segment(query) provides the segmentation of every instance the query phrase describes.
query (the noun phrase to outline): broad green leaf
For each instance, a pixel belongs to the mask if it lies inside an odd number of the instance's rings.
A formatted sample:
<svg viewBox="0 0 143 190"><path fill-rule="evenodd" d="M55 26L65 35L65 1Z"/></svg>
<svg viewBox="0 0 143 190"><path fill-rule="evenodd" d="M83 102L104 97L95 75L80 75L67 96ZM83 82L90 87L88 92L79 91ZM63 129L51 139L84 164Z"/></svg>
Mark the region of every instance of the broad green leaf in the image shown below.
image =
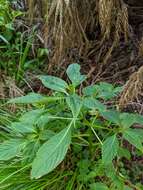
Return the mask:
<svg viewBox="0 0 143 190"><path fill-rule="evenodd" d="M131 159L131 155L128 149L121 147L120 147L118 151L118 153L119 157L123 157L129 160Z"/></svg>
<svg viewBox="0 0 143 190"><path fill-rule="evenodd" d="M121 113L115 110L111 110L110 112L110 110L102 113L101 113L104 118L113 123L119 126L122 126L124 128L128 128L132 126L132 125L136 123L141 124L143 124L143 117L137 114L125 113Z"/></svg>
<svg viewBox="0 0 143 190"><path fill-rule="evenodd" d="M100 82L98 90L98 94L97 97L100 98L107 100L108 100L118 95L118 94L121 90L121 87L115 87L114 89L114 86L112 84L104 82Z"/></svg>
<svg viewBox="0 0 143 190"><path fill-rule="evenodd" d="M108 91L112 92L114 88L115 87L111 84L106 82L100 82L99 85L100 85L100 89L105 90L103 91L107 91L110 92Z"/></svg>
<svg viewBox="0 0 143 190"><path fill-rule="evenodd" d="M104 92L100 92L98 96L97 94L97 98L100 98L104 100L109 100L114 97L115 97L114 93L112 92L106 92L102 91Z"/></svg>
<svg viewBox="0 0 143 190"><path fill-rule="evenodd" d="M119 92L121 91L122 87L116 87L114 88L112 84L107 83L103 82L101 82L101 83L97 85L96 83L96 85L88 86L83 89L83 94L86 96L93 96L95 97L96 95L96 98L101 98L107 100L112 98L118 95Z"/></svg>
<svg viewBox="0 0 143 190"><path fill-rule="evenodd" d="M42 82L44 86L50 89L57 91L66 93L66 89L68 89L68 84L63 80L57 77L46 75L48 76L40 76L39 78Z"/></svg>
<svg viewBox="0 0 143 190"><path fill-rule="evenodd" d="M34 159L39 148L40 148L41 144L39 140L40 139L33 139L30 141L29 139L27 143L26 142L26 146L25 146L23 151L22 152L22 158L23 156L22 163L24 164L31 163Z"/></svg>
<svg viewBox="0 0 143 190"><path fill-rule="evenodd" d="M74 118L75 117L76 118L78 116L82 106L82 102L80 97L78 95L74 94L75 95L72 95L66 98L66 101L72 112Z"/></svg>
<svg viewBox="0 0 143 190"><path fill-rule="evenodd" d="M118 139L117 139L116 135L114 135L109 137L103 142L102 149L102 160L104 164L110 164L112 161L116 156L118 151L119 145Z"/></svg>
<svg viewBox="0 0 143 190"><path fill-rule="evenodd" d="M106 111L106 106L97 100L93 98L85 98L83 102L84 106L85 106L90 109L96 110L100 110L98 111L102 112Z"/></svg>
<svg viewBox="0 0 143 190"><path fill-rule="evenodd" d="M21 116L19 120L22 122L27 123L33 125L38 119L41 115L45 113L45 110L41 109L35 109L37 110L32 110L25 113Z"/></svg>
<svg viewBox="0 0 143 190"><path fill-rule="evenodd" d="M40 99L43 99L43 96L39 94L35 93L31 93L25 96L19 97L12 99L9 101L8 102L8 103L12 103L25 104L31 104L36 103L42 100Z"/></svg>
<svg viewBox="0 0 143 190"><path fill-rule="evenodd" d="M56 135L55 132L54 132L51 130L42 130L42 131L39 136L39 139L44 140L49 140L52 136Z"/></svg>
<svg viewBox="0 0 143 190"><path fill-rule="evenodd" d="M14 122L8 127L11 129L15 132L22 133L20 134L30 133L34 133L35 131L34 123L35 125L37 121L40 117L45 111L46 110L40 109L36 109L38 110L33 110L25 113L20 117L19 122Z"/></svg>
<svg viewBox="0 0 143 190"><path fill-rule="evenodd" d="M138 134L140 139L141 139L142 143L143 141L143 129L141 128L134 128L134 130L133 128L134 132Z"/></svg>
<svg viewBox="0 0 143 190"><path fill-rule="evenodd" d="M125 185L124 189L122 190L134 190L130 187Z"/></svg>
<svg viewBox="0 0 143 190"><path fill-rule="evenodd" d="M137 131L138 130L131 129L127 129L129 130L124 131L123 136L123 138L127 140L127 141L133 145L142 152L143 152L142 138L141 140L140 135Z"/></svg>
<svg viewBox="0 0 143 190"><path fill-rule="evenodd" d="M121 124L124 128L128 128L132 126L135 122L135 119L134 114L125 113L121 113L120 116Z"/></svg>
<svg viewBox="0 0 143 190"><path fill-rule="evenodd" d="M97 85L91 85L93 86L88 86L83 89L83 91L82 91L85 96L96 96L97 95L99 86Z"/></svg>
<svg viewBox="0 0 143 190"><path fill-rule="evenodd" d="M45 126L47 123L48 125L48 123L51 119L50 120L50 116L53 117L48 113L46 113L42 115L38 118L37 117L36 124L37 126L41 128Z"/></svg>
<svg viewBox="0 0 143 190"><path fill-rule="evenodd" d="M12 140L8 140L4 142L1 144L0 145L0 160L5 160L5 161L10 159L16 156L20 153L21 150L24 145L24 142L22 140L18 139L10 139Z"/></svg>
<svg viewBox="0 0 143 190"><path fill-rule="evenodd" d="M120 115L121 123L124 128L128 128L132 126L134 124L139 124L143 125L143 116L142 116L138 114L126 113L121 113Z"/></svg>
<svg viewBox="0 0 143 190"><path fill-rule="evenodd" d="M90 190L109 190L109 189L104 183L96 182L98 183L94 183L90 185Z"/></svg>
<svg viewBox="0 0 143 190"><path fill-rule="evenodd" d="M36 158L35 158L33 163L32 166L31 178L39 178L46 174L47 174L57 167L63 160L70 144L71 140L71 131L72 121L69 126L61 131L61 132L52 137L52 138L42 145L37 154Z"/></svg>
<svg viewBox="0 0 143 190"><path fill-rule="evenodd" d="M98 96L96 97L101 98L106 100L110 99L115 96L113 91L114 89L113 85L105 82L100 82L98 90Z"/></svg>
<svg viewBox="0 0 143 190"><path fill-rule="evenodd" d="M22 122L13 122L9 127L11 130L17 133L25 134L26 133L34 133L35 131L34 127L30 124Z"/></svg>
<svg viewBox="0 0 143 190"><path fill-rule="evenodd" d="M82 83L86 78L86 76L85 75L81 75L80 70L80 65L75 63L76 64L73 64L69 65L66 72L68 76L72 83L75 87Z"/></svg>
<svg viewBox="0 0 143 190"><path fill-rule="evenodd" d="M29 93L28 95L20 97L15 98L8 101L8 103L12 103L25 104L37 104L35 103L40 104L48 104L50 102L54 102L59 100L64 99L64 97L60 97L48 96L43 96L39 94L35 93Z"/></svg>
<svg viewBox="0 0 143 190"><path fill-rule="evenodd" d="M134 114L134 119L136 124L138 124L143 125L143 116L138 114Z"/></svg>
<svg viewBox="0 0 143 190"><path fill-rule="evenodd" d="M110 111L106 111L101 113L101 114L104 118L112 123L113 123L120 126L121 125L120 116L120 112L114 111L116 110L112 110Z"/></svg>

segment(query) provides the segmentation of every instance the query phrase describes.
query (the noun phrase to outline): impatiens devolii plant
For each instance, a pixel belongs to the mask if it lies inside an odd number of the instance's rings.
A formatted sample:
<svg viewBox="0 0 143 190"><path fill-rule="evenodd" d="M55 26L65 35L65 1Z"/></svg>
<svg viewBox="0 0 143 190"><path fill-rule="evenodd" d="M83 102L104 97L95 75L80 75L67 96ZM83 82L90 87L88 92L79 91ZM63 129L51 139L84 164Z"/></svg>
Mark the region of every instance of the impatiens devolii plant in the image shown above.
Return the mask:
<svg viewBox="0 0 143 190"><path fill-rule="evenodd" d="M96 159L100 162L103 169L107 169L106 177L111 178L112 183L106 184L96 181L89 187L92 189L116 189L123 187L122 189L127 189L126 179L124 177L118 170L118 161L126 150L123 142L127 141L135 147L143 154L143 137L142 139L143 130L133 128L133 125L137 123L143 125L143 117L137 114L129 113L121 113L116 108L109 109L105 102L118 95L118 93L123 89L120 87L115 87L112 85L104 82L83 88L82 91L82 95L79 95L78 90L79 85L86 80L86 76L80 73L80 66L77 64L71 64L67 69L67 74L69 81L67 82L57 77L45 75L39 76L39 78L45 87L54 91L51 96L47 96L35 93L31 93L25 96L16 98L9 101L8 103L27 104L31 104L33 108L29 111L21 114L17 121L13 122L7 127L10 137L5 141L0 144L0 160L2 161L13 160L20 157L23 164L31 167L31 179L38 179L54 170L64 159L67 153L68 149L76 143L76 137L84 131L86 127L90 131L89 136L91 136L89 144L92 144L92 151L96 153L96 149L100 150ZM90 139L86 139L87 143Z"/></svg>

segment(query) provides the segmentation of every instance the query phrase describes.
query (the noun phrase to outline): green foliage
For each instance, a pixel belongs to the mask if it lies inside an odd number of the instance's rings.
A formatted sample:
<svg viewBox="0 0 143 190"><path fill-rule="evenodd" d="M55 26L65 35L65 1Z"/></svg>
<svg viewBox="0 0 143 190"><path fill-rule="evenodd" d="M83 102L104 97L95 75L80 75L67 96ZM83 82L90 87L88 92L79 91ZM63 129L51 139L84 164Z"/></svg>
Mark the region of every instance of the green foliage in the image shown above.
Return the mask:
<svg viewBox="0 0 143 190"><path fill-rule="evenodd" d="M69 96L66 98L66 100L67 104L71 110L73 115L73 118L77 118L80 112L80 110L82 106L82 101L80 97L78 95L74 94Z"/></svg>
<svg viewBox="0 0 143 190"><path fill-rule="evenodd" d="M98 110L102 112L106 111L106 106L96 99L91 97L92 98L89 97L87 98L85 98L84 101L84 105L88 108L92 110Z"/></svg>
<svg viewBox="0 0 143 190"><path fill-rule="evenodd" d="M138 131L133 129L129 129L127 130L123 133L123 137L138 149L143 153L143 144L142 146L143 140L141 136L140 138L140 131Z"/></svg>
<svg viewBox="0 0 143 190"><path fill-rule="evenodd" d="M0 152L1 152L0 156L0 160L8 160L14 157L19 154L23 144L23 141L18 139L12 139L7 141L6 141L0 145Z"/></svg>
<svg viewBox="0 0 143 190"><path fill-rule="evenodd" d="M99 98L103 99L108 100L118 95L118 93L122 91L122 87L115 87L111 84L105 82L101 82L98 84L86 87L83 90L83 94L86 96L91 96L101 99Z"/></svg>
<svg viewBox="0 0 143 190"><path fill-rule="evenodd" d="M119 157L123 157L129 160L131 159L131 155L128 149L121 147L120 147L118 151L118 153Z"/></svg>
<svg viewBox="0 0 143 190"><path fill-rule="evenodd" d="M67 83L63 80L57 77L51 76L40 76L39 78L42 82L44 86L48 88L56 91L63 92L65 93L66 92L66 88L68 88L68 87Z"/></svg>
<svg viewBox="0 0 143 190"><path fill-rule="evenodd" d="M128 129L130 127L134 124L138 124L137 123L142 125L143 120L142 116L141 116L137 114L126 113L122 113L118 111L114 110L108 110L108 111L101 113L104 118L110 122L120 127L124 130Z"/></svg>
<svg viewBox="0 0 143 190"><path fill-rule="evenodd" d="M32 170L31 177L34 178L39 178L44 175L50 172L63 160L68 149L70 144L71 138L71 130L72 122L71 122L68 127L64 129L59 133L50 138L50 140L43 144L38 151L35 159L32 165ZM41 164L42 162L42 166Z"/></svg>
<svg viewBox="0 0 143 190"><path fill-rule="evenodd" d="M39 102L40 100L44 98L42 95L34 93L30 93L30 94L25 96L13 99L9 101L9 103L13 103L26 104L30 104Z"/></svg>
<svg viewBox="0 0 143 190"><path fill-rule="evenodd" d="M22 32L21 28L17 31L16 27L18 22L18 28L20 22L20 26L22 26L20 21L21 17L25 15L25 13L13 9L11 5L12 1L4 0L0 0L0 56L0 70L4 71L5 74L9 76L14 78L17 83L17 84L21 84L26 71L32 71L34 70L39 71L41 67L44 69L44 64L46 60L47 62L47 57L49 53L47 48L38 48L33 51L32 48L32 44L34 43L35 37L36 29L35 25L29 32L29 30ZM19 2L14 2L17 3Z"/></svg>
<svg viewBox="0 0 143 190"><path fill-rule="evenodd" d="M104 164L108 164L112 163L112 161L116 156L118 151L119 145L118 139L117 139L116 135L113 135L113 136L106 138L107 139L103 142L102 149L102 159Z"/></svg>
<svg viewBox="0 0 143 190"><path fill-rule="evenodd" d="M81 75L80 70L80 65L79 65L75 63L76 64L72 64L68 67L67 72L67 74L69 78L72 83L73 86L75 87L81 84L86 78L86 76L85 75Z"/></svg>
<svg viewBox="0 0 143 190"><path fill-rule="evenodd" d="M122 157L130 159L130 154L126 155L127 148L123 144L127 141L137 148L142 155L142 140L141 135L143 131L142 129L133 129L133 124L137 123L142 125L143 121L143 117L137 114L123 113L115 109L110 110L106 105L106 101L116 96L121 89L120 87L114 87L110 84L104 83L97 84L93 87L87 87L82 90L83 94L79 95L77 87L86 79L86 76L80 74L80 66L77 64L73 64L68 67L67 72L69 78L71 82L69 83L59 78L51 76L40 76L39 78L45 87L57 91L51 96L45 96L34 93L21 97L10 100L8 103L27 104L31 104L31 110L25 113L21 113L21 116L9 125L6 127L9 129L10 137L8 142L12 142L18 140L13 152L9 145L7 149L5 147L6 141L2 142L1 145L4 156L0 159L4 161L11 159L12 163L16 159L22 158L22 161L18 161L25 167L28 165L31 169L31 178L35 180L40 180L45 179L45 174L52 175L54 172L56 167L60 168L61 167L60 163L64 160L65 156L69 160L67 152L68 150L75 159L70 163L74 165L78 158L81 159L77 166L75 173L70 179L67 185L68 189L74 189L78 188L89 189L110 189L114 190L119 189L121 190L126 188L128 178L121 173L119 167ZM105 179L102 184L99 179ZM76 180L77 188L74 184ZM19 142L23 142L22 146ZM79 183L83 183L80 187ZM61 171L57 169L56 171Z"/></svg>
<svg viewBox="0 0 143 190"><path fill-rule="evenodd" d="M21 12L12 10L10 6L10 3L6 0L0 0L0 42L5 42L3 43L9 44L9 42L11 39L13 35L14 28L13 26L13 22L15 19L17 17L21 15Z"/></svg>
<svg viewBox="0 0 143 190"><path fill-rule="evenodd" d="M23 51L22 49L22 33L20 32L16 32L14 25L14 22L16 18L22 15L22 13L18 11L13 10L11 6L10 1L6 0L1 0L0 3L0 56L0 69L5 70L5 72L11 76L12 75L16 76L20 69L20 57L24 57L24 52L20 52Z"/></svg>
<svg viewBox="0 0 143 190"><path fill-rule="evenodd" d="M92 183L90 187L92 187L89 189L94 190L109 190L109 189L105 184L101 183L94 183L93 185Z"/></svg>

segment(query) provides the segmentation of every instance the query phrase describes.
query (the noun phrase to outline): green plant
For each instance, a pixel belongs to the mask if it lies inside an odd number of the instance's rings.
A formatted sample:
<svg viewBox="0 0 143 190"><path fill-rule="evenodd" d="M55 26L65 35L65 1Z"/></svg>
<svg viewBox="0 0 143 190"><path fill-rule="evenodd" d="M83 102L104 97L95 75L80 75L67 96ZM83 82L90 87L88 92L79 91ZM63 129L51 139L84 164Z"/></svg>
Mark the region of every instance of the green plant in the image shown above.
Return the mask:
<svg viewBox="0 0 143 190"><path fill-rule="evenodd" d="M13 10L11 7L11 2L3 0L0 0L0 56L0 70L4 71L5 74L9 76L14 78L18 84L22 79L23 79L25 71L30 70L38 70L45 60L45 56L47 58L48 51L45 49L40 48L34 53L37 53L36 58L34 57L31 48L32 50L32 46L35 36L35 27L31 28L31 32L27 31L23 32L19 30L17 31L15 26L17 26L17 23L15 22L16 18L20 18L19 16L25 15L22 12Z"/></svg>
<svg viewBox="0 0 143 190"><path fill-rule="evenodd" d="M40 68L41 70L41 65L44 69L44 65L46 58L47 60L47 53L46 55L47 49L39 49L37 53L36 58L34 58L31 52L31 49L35 34L34 32L31 32L29 36L27 36L19 32L15 33L15 34L10 42L5 44L0 45L0 55L1 53L0 60L0 69L7 75L15 79L16 83L19 84L23 79L26 71L34 71L32 70L39 72Z"/></svg>
<svg viewBox="0 0 143 190"><path fill-rule="evenodd" d="M47 58L48 52L48 50L46 49L39 48L36 53L38 54L36 55L35 59L31 52L32 44L34 40L35 34L34 28L33 30L27 37L27 34L24 34L20 32L17 32L15 31L13 36L10 42L8 43L4 43L1 45L0 46L0 55L1 53L0 60L0 69L7 75L15 79L16 83L19 84L23 79L26 71L33 71L33 70L37 72L41 69L41 66L44 70L44 64Z"/></svg>
<svg viewBox="0 0 143 190"><path fill-rule="evenodd" d="M64 159L68 150L70 151L74 150L74 154L83 152L80 147L85 148L86 155L84 157L89 159L90 163L86 161L86 164L79 164L78 179L79 181L83 180L83 186L81 188L99 189L99 188L104 189L120 190L136 188L135 185L130 182L127 177L122 174L119 167L125 149L126 152L126 147L124 147L124 142L127 141L138 149L142 155L143 151L142 140L143 129L133 129L133 125L137 123L143 125L143 117L137 114L123 113L119 112L115 107L109 110L106 101L115 96L121 91L122 87L115 87L110 84L105 83L101 83L91 86L82 89L82 96L78 89L80 84L86 80L86 76L80 73L80 66L77 64L71 64L67 69L67 74L69 79L69 83L57 77L44 75L38 77L42 82L45 87L55 91L51 96L47 96L35 93L31 93L25 96L16 98L9 101L8 103L27 104L32 104L32 110L21 114L21 117L11 124L6 127L9 129L10 136L7 140L0 144L0 160L4 162L18 159L24 169L32 167L31 174L31 179L38 179L54 170ZM72 178L68 186L72 188L75 178ZM7 178L2 180L1 184L11 177L14 173ZM83 165L88 166L85 173L85 167L82 167Z"/></svg>
<svg viewBox="0 0 143 190"><path fill-rule="evenodd" d="M15 18L21 15L22 14L21 12L12 10L10 6L10 2L6 0L0 0L0 42L4 42L4 43L8 44L11 39L12 39L14 30L14 26L13 28Z"/></svg>

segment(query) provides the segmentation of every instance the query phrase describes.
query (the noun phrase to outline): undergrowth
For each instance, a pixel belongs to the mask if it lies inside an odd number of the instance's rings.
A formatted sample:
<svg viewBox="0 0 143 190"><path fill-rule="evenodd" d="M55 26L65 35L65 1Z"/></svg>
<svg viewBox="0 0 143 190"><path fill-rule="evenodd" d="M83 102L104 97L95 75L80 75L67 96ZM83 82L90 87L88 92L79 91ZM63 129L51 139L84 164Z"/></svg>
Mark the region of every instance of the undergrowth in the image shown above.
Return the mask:
<svg viewBox="0 0 143 190"><path fill-rule="evenodd" d="M36 72L38 73L40 69L42 69L46 68L46 65L44 65L47 60L48 54L48 50L49 49L38 46L38 49L33 49L34 43L36 36L36 26L32 26L30 29L27 25L23 26L21 23L20 18L24 17L25 13L18 10L14 10L10 1L6 0L0 0L0 73L10 77L14 79L17 85L21 84L21 80L23 83L23 78L25 78L26 72Z"/></svg>
<svg viewBox="0 0 143 190"><path fill-rule="evenodd" d="M67 69L66 73L69 79L67 82L57 77L46 75L37 76L46 88L53 90L52 94L47 96L36 93L31 93L21 97L11 99L8 104L14 103L20 105L32 105L27 110L20 113L12 122L7 124L3 129L3 133L8 134L5 140L3 139L0 145L1 175L1 189L7 189L11 190L16 189L36 190L47 189L85 190L90 189L122 190L141 189L142 187L139 181L131 179L124 165L124 158L128 161L132 158L132 153L130 150L131 144L134 148L135 154L142 155L143 151L142 139L143 131L141 128L136 128L135 124L143 125L143 117L137 114L120 112L117 105L110 105L110 100L117 96L122 91L122 87L117 87L105 82L82 88L80 85L86 80L86 76L80 73L80 66L77 64L71 64Z"/></svg>

